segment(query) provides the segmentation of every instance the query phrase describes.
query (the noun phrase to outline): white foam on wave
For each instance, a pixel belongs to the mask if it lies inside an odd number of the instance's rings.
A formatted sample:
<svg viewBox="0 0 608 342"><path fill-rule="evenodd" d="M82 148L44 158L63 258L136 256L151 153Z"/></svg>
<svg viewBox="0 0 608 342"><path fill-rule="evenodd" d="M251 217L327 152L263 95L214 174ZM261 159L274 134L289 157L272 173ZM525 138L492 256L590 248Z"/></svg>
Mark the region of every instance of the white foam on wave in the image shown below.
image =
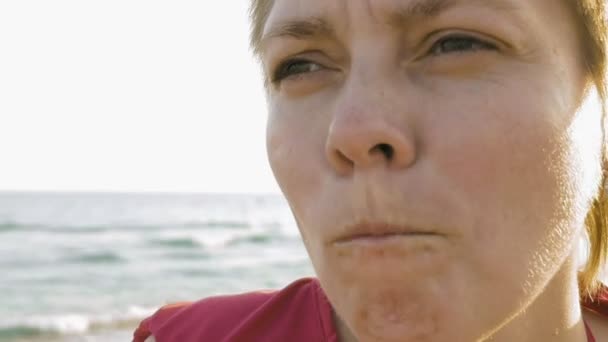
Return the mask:
<svg viewBox="0 0 608 342"><path fill-rule="evenodd" d="M255 229L248 230L221 230L196 232L188 231L174 231L164 232L158 236L160 240L178 240L191 241L198 246L202 246L211 250L219 250L228 246L233 242L252 237L258 236L267 232ZM276 235L281 234L278 231Z"/></svg>
<svg viewBox="0 0 608 342"><path fill-rule="evenodd" d="M34 328L38 330L62 333L84 333L88 331L91 323L90 318L84 315L74 314L66 314L53 317L37 317L28 319L23 325L30 328Z"/></svg>
<svg viewBox="0 0 608 342"><path fill-rule="evenodd" d="M129 306L126 313L127 317L133 319L142 319L151 315L158 309L156 308L148 308L132 305L134 306Z"/></svg>
<svg viewBox="0 0 608 342"><path fill-rule="evenodd" d="M21 328L31 329L42 332L55 333L63 335L84 334L96 330L106 330L127 325L132 325L141 320L153 314L157 308L149 308L132 305L125 310L120 312L104 314L91 314L69 313L53 315L46 315L34 316L0 323L0 330L8 329Z"/></svg>

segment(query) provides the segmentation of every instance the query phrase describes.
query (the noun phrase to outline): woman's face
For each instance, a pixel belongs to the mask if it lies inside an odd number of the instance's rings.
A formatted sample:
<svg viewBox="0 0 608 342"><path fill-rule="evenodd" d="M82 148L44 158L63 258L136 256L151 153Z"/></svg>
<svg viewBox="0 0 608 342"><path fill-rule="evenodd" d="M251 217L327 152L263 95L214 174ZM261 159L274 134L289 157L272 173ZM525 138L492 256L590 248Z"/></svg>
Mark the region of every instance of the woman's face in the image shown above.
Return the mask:
<svg viewBox="0 0 608 342"><path fill-rule="evenodd" d="M590 202L600 182L601 119L599 112L578 112L587 82L575 18L566 1L530 0L276 0L264 29L261 52L268 83L269 117L267 135L268 154L274 174L291 207L320 282L341 319L362 341L473 341L491 333L530 306L533 299L548 288L575 284L575 248Z"/></svg>

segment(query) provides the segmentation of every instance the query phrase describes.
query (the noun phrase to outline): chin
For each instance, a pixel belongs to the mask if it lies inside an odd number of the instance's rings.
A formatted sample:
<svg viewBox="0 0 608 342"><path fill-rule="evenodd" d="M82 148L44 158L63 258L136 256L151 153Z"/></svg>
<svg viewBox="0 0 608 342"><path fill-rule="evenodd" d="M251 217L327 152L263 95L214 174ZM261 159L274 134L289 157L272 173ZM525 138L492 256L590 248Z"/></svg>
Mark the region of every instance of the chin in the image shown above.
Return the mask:
<svg viewBox="0 0 608 342"><path fill-rule="evenodd" d="M361 301L346 319L350 323L351 329L361 341L395 342L456 341L453 334L445 334L451 330L449 326L449 316L440 303L428 303L422 298L406 300L399 299L395 300L394 295L388 294L375 294L379 297L368 302Z"/></svg>
<svg viewBox="0 0 608 342"><path fill-rule="evenodd" d="M360 341L387 342L422 342L457 341L470 342L474 340L471 336L463 336L462 326L471 325L471 321L475 321L468 304L466 289L462 283L451 279L449 269L444 265L433 267L432 261L430 269L412 269L411 265L406 264L400 272L388 264L378 264L374 269L366 267L359 268L359 272L348 274L337 268L332 268L340 271L329 274L320 274L321 283L337 313Z"/></svg>

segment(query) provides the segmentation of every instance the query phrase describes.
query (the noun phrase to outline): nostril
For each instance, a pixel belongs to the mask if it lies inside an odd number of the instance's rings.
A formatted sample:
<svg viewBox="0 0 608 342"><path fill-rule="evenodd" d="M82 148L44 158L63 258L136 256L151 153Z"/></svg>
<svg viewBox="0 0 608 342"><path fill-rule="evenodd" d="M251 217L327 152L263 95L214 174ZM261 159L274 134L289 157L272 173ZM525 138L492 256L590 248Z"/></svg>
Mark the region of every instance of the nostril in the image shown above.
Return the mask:
<svg viewBox="0 0 608 342"><path fill-rule="evenodd" d="M381 151L386 157L388 160L392 160L394 153L394 149L391 145L384 143L382 143L375 146L374 150L377 149Z"/></svg>

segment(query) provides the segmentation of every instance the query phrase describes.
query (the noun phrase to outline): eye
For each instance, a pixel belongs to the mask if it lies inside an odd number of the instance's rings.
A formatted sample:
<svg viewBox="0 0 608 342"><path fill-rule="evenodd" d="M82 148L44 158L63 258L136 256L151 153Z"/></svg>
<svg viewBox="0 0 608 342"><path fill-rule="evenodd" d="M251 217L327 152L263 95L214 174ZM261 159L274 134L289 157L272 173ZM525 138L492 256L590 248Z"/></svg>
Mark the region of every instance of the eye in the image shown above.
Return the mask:
<svg viewBox="0 0 608 342"><path fill-rule="evenodd" d="M320 70L322 67L317 63L312 62L304 59L292 59L284 62L279 65L276 70L273 74L272 81L277 82L291 76L308 73L314 72Z"/></svg>
<svg viewBox="0 0 608 342"><path fill-rule="evenodd" d="M488 43L474 37L463 35L452 35L441 39L432 46L430 53L433 55L437 56L450 53L459 53L474 52L482 50L497 50L496 46L490 43Z"/></svg>

